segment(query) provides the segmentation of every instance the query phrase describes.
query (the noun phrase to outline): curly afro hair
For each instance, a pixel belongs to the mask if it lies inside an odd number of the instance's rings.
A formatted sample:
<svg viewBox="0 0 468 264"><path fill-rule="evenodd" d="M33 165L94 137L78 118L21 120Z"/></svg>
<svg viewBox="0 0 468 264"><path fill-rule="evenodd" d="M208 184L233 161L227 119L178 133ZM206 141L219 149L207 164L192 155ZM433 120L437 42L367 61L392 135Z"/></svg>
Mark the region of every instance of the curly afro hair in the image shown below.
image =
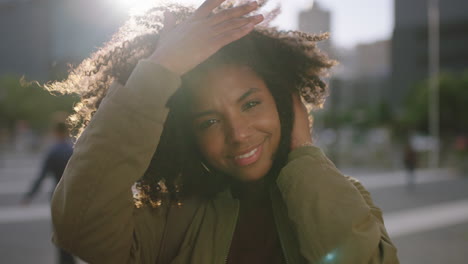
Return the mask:
<svg viewBox="0 0 468 264"><path fill-rule="evenodd" d="M223 175L208 173L200 164L201 158L194 144L192 135L187 132L187 102L190 98L183 92L193 79L219 64L229 64L246 65L253 69L266 83L276 101L282 129L279 149L273 167L267 175L269 179L274 179L279 171L284 166L289 150L293 116L291 94L298 91L309 108L321 108L329 91L323 79L329 70L336 62L330 59L317 48L316 43L328 38L328 34L313 35L298 31L282 31L272 27L268 27L268 23L280 12L278 7L265 15L265 21L246 36L224 47L207 60L182 77L182 86L170 99L167 104L169 112L159 144L145 174L137 184L137 205L148 204L154 207L160 205L163 197L170 197L174 200L180 201L184 196L197 195L211 197L228 185L230 180ZM182 22L193 13L196 9L176 4L154 6L144 14L130 18L106 44L70 72L68 78L63 81L51 83L45 86L50 92L63 94L70 93L78 94L82 100L74 106L74 113L67 119L75 138L79 137L104 98L111 83L115 81L125 84L139 60L149 57L157 47L160 32L163 26L163 14L169 10L176 18L176 23ZM215 12L246 2L244 1L226 1ZM258 4L263 7L267 0L263 0Z"/></svg>

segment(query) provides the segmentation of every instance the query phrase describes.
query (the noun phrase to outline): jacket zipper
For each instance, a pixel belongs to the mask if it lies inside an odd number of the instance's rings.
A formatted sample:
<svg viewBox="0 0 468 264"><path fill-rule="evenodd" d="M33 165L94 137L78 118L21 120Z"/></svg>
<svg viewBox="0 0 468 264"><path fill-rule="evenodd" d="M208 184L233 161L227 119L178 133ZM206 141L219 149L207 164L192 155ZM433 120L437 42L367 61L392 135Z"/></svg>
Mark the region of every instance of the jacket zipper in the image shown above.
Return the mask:
<svg viewBox="0 0 468 264"><path fill-rule="evenodd" d="M283 252L283 259L285 264L288 264L288 262Z"/></svg>
<svg viewBox="0 0 468 264"><path fill-rule="evenodd" d="M155 263L161 263L162 254L164 251L165 247L165 239L167 232L167 223L171 207L171 204L169 204L168 207L166 214L165 221L162 238L161 239L161 243L158 254L157 260L159 260Z"/></svg>
<svg viewBox="0 0 468 264"><path fill-rule="evenodd" d="M283 236L281 230L280 231L280 226L278 220L279 207L275 207L276 201L275 202L273 196L273 192L271 189L270 194L270 199L272 203L272 206L275 224L280 242L281 248L283 252L283 257L285 264L287 264L289 263L287 253L282 236Z"/></svg>
<svg viewBox="0 0 468 264"><path fill-rule="evenodd" d="M285 264L286 264L290 263L288 261L286 249L285 250L284 244L282 240L282 235L281 237L280 232L278 226L277 224L277 226L278 234L281 246L283 253L283 258L285 262Z"/></svg>
<svg viewBox="0 0 468 264"><path fill-rule="evenodd" d="M230 237L231 238L228 244L227 251L224 262L226 264L228 263L228 258L231 251L231 246L234 233L237 225L239 210L239 204L237 204L237 208L235 218L234 225L231 229L232 231Z"/></svg>

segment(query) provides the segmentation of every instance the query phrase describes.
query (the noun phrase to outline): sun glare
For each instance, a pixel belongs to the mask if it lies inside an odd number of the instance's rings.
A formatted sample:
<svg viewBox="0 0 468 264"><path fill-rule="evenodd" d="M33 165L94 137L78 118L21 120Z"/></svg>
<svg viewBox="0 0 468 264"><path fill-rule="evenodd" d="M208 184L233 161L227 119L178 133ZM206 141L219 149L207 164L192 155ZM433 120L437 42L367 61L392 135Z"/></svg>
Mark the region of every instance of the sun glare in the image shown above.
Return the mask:
<svg viewBox="0 0 468 264"><path fill-rule="evenodd" d="M132 15L138 15L143 13L147 10L157 2L161 2L162 1L148 0L119 0L115 2L114 3L118 4L120 9L122 9Z"/></svg>
<svg viewBox="0 0 468 264"><path fill-rule="evenodd" d="M138 15L143 13L157 3L159 4L164 3L179 3L184 4L195 5L199 4L203 2L202 0L118 0L114 2L112 2L113 4L118 6L119 9L123 10L131 15Z"/></svg>

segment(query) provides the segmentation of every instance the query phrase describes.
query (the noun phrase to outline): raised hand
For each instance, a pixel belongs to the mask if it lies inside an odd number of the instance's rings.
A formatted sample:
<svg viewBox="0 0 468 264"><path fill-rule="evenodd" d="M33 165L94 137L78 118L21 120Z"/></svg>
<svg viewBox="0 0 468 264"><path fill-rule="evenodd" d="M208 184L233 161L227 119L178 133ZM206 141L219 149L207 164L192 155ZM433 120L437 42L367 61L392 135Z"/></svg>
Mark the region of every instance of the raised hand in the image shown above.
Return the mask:
<svg viewBox="0 0 468 264"><path fill-rule="evenodd" d="M308 145L312 145L312 139L310 126L309 117L307 110L305 106L302 102L298 93L295 93L291 96L293 97L293 101L294 123L293 128L291 136L291 150L292 150L298 147Z"/></svg>
<svg viewBox="0 0 468 264"><path fill-rule="evenodd" d="M148 58L164 66L175 73L182 75L192 69L215 53L224 46L246 35L253 30L254 26L263 21L263 15L258 15L246 17L245 16L258 8L258 2L252 2L241 6L235 7L214 14L211 12L225 0L206 0L194 13L189 19L176 26L172 14L166 12L163 32L156 51Z"/></svg>

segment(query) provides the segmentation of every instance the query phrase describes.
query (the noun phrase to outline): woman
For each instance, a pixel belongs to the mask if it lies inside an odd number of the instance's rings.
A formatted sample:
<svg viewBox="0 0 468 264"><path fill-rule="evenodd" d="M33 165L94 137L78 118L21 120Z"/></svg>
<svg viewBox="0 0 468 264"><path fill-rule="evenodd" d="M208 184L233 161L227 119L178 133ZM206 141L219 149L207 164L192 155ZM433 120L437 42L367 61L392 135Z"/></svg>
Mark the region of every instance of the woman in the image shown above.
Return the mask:
<svg viewBox="0 0 468 264"><path fill-rule="evenodd" d="M196 11L175 5L155 8L123 27L111 42L78 67L66 81L52 85L51 90L75 92L82 94L82 99L70 121L77 126L78 136L74 152L63 177L54 194L52 209L55 243L91 263L385 263L397 263L396 250L386 233L380 209L374 206L367 191L354 179L343 176L312 142L307 112L299 96L311 106L321 106L326 93L325 84L320 78L334 63L316 49L315 42L324 37L314 37L298 32L285 32L253 27L264 19L262 15L250 15L260 4L222 5L223 0L206 0ZM159 19L161 12L165 12L164 30ZM130 187L136 182L134 200Z"/></svg>

